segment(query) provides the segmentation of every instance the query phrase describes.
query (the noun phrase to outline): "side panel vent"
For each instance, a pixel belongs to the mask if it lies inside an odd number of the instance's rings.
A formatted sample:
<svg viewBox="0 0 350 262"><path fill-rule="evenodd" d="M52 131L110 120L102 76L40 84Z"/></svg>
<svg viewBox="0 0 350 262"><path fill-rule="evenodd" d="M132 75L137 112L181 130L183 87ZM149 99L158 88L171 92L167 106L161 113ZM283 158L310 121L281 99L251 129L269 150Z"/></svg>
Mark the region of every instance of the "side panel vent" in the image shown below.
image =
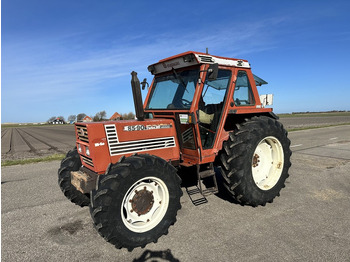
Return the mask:
<svg viewBox="0 0 350 262"><path fill-rule="evenodd" d="M118 138L116 128L117 127L113 124L109 125L105 125L105 130L109 147L110 151L111 150L111 146L112 147L117 144L118 144Z"/></svg>
<svg viewBox="0 0 350 262"><path fill-rule="evenodd" d="M112 146L110 146L110 152L111 156L116 155L132 153L136 153L137 152L153 150L166 148L175 147L175 141L174 137L167 137L163 138L160 138L143 140L135 141L121 142Z"/></svg>
<svg viewBox="0 0 350 262"><path fill-rule="evenodd" d="M128 141L124 142L119 142L116 129L116 127L113 123L112 125L105 125L105 129L109 148L110 155L112 156L131 153L136 153L138 152L154 150L166 148L175 147L175 137L166 137L141 140Z"/></svg>

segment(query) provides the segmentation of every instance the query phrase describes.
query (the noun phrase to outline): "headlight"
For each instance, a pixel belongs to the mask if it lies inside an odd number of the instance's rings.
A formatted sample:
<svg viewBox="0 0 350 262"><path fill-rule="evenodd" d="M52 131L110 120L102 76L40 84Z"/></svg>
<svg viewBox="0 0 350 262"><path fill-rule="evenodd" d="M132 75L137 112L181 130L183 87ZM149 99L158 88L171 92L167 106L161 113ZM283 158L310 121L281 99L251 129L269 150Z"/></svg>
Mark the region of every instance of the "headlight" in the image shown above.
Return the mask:
<svg viewBox="0 0 350 262"><path fill-rule="evenodd" d="M86 145L85 152L86 150L86 155L89 156L90 156L89 146L88 148Z"/></svg>
<svg viewBox="0 0 350 262"><path fill-rule="evenodd" d="M81 153L82 153L82 149L80 144L78 144L78 152Z"/></svg>

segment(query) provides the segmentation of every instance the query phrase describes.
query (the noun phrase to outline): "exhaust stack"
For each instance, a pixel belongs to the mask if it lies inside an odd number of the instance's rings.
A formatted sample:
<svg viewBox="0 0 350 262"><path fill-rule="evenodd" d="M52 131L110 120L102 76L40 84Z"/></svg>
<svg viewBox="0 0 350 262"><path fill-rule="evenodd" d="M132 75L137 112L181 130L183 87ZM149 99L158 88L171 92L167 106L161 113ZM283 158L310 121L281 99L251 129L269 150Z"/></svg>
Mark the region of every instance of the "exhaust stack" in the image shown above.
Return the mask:
<svg viewBox="0 0 350 262"><path fill-rule="evenodd" d="M137 76L137 72L133 71L131 73L132 77L131 82L133 96L135 109L137 120L142 121L144 120L144 114L142 98L140 84L140 82Z"/></svg>

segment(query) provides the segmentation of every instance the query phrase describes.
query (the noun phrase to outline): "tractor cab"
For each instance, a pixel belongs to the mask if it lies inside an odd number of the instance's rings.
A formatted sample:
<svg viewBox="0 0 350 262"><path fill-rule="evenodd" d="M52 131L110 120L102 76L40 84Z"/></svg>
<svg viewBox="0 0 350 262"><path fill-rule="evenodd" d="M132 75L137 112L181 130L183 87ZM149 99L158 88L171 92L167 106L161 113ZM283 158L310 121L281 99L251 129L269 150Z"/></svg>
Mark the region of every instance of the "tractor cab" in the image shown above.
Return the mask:
<svg viewBox="0 0 350 262"><path fill-rule="evenodd" d="M265 81L252 75L248 61L228 58L224 58L196 52L187 52L160 61L148 67L154 78L144 104L144 113L151 118L170 118L174 120L181 153L181 165L188 166L213 162L217 154L222 149L222 142L228 138L229 132L224 127L227 120L241 114L259 112L269 113L273 110L269 108L263 108L256 90L256 80L261 84L267 83Z"/></svg>

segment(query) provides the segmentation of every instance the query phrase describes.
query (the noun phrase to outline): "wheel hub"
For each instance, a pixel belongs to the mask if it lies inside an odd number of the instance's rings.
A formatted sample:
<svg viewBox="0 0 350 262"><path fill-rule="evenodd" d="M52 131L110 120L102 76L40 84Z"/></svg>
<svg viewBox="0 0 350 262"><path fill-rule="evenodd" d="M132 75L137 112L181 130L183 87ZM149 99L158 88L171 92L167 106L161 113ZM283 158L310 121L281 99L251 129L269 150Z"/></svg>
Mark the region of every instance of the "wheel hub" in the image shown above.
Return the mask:
<svg viewBox="0 0 350 262"><path fill-rule="evenodd" d="M258 144L252 157L252 173L253 179L257 186L262 190L269 190L275 186L279 180L283 170L284 156L283 148L281 142L277 138L272 136L268 136L261 140Z"/></svg>
<svg viewBox="0 0 350 262"><path fill-rule="evenodd" d="M164 181L156 177L144 177L133 184L124 197L121 209L121 215L125 226L133 232L141 233L146 232L157 226L164 217L167 211L169 204L169 191Z"/></svg>
<svg viewBox="0 0 350 262"><path fill-rule="evenodd" d="M257 167L258 166L260 161L259 158L260 158L258 154L255 153L253 157L253 161L252 165L253 167Z"/></svg>
<svg viewBox="0 0 350 262"><path fill-rule="evenodd" d="M139 216L143 215L147 213L152 209L154 202L153 191L148 191L145 186L144 189L139 191L135 190L135 194L133 198L130 201L132 205L132 211L136 212L138 215Z"/></svg>

